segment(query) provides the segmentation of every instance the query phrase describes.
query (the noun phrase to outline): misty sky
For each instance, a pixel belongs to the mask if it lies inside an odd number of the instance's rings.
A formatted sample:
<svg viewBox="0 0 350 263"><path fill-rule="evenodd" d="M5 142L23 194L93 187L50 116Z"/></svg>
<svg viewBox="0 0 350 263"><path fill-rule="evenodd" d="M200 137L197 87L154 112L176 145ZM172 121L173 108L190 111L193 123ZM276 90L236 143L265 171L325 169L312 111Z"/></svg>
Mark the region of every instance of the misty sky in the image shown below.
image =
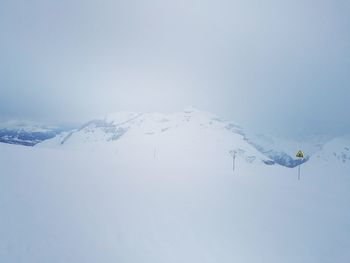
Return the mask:
<svg viewBox="0 0 350 263"><path fill-rule="evenodd" d="M239 0L175 0L133 0L113 1L91 0L36 0L30 1L0 0L0 120L10 118L57 122L82 122L106 113L123 110L134 111L156 111L165 112L180 111L190 105L216 114L261 132L273 132L285 135L321 133L335 134L350 133L350 1L346 0Z"/></svg>

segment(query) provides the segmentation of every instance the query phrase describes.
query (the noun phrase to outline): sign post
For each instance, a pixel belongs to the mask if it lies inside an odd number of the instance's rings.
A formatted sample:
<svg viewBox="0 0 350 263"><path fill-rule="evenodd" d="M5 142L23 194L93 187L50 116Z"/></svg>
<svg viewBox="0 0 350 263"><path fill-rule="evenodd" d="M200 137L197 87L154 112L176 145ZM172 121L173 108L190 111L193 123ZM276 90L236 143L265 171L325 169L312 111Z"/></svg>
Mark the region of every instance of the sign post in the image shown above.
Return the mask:
<svg viewBox="0 0 350 263"><path fill-rule="evenodd" d="M296 153L296 157L300 159L303 159L304 157L304 153L300 150ZM298 166L298 180L300 180L300 170L301 162Z"/></svg>

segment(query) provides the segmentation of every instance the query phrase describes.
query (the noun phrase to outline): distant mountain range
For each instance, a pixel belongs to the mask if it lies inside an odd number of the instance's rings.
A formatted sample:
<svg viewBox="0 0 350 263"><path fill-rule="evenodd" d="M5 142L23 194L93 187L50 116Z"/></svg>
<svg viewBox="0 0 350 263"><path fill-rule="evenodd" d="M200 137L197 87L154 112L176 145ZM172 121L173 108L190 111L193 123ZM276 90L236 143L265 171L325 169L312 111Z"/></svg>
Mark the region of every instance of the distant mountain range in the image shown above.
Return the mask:
<svg viewBox="0 0 350 263"><path fill-rule="evenodd" d="M326 161L333 157L341 162L350 162L350 139L346 137L334 138L326 136L314 136L302 141L287 140L270 136L249 134L241 127L233 122L221 119L210 113L197 110L193 108L189 108L181 112L171 114L122 112L109 115L103 118L89 121L77 129L70 129L28 122L13 121L0 123L0 142L40 147L57 147L76 150L92 150L133 151L138 152L143 150L152 154L161 154L162 150L173 151L191 151L199 153L208 152L212 154L226 153L239 158L243 158L248 162L261 161L268 165L276 164L292 168L312 158L320 158ZM295 153L300 149L306 153L303 159L296 158Z"/></svg>
<svg viewBox="0 0 350 263"><path fill-rule="evenodd" d="M52 126L29 121L25 121L11 120L12 121L0 122L0 142L4 143L24 145L27 146L33 146L45 140L50 139L54 137L62 132L67 129L60 127Z"/></svg>

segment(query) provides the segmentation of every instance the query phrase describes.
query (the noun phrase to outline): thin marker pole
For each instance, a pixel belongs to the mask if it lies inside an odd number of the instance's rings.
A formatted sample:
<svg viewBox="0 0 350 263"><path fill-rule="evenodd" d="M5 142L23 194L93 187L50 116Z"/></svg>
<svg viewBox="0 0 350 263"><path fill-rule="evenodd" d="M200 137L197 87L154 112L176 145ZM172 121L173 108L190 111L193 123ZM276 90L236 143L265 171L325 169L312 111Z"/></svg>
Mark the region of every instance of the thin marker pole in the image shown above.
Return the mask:
<svg viewBox="0 0 350 263"><path fill-rule="evenodd" d="M300 165L299 163L298 170L298 180L300 180Z"/></svg>
<svg viewBox="0 0 350 263"><path fill-rule="evenodd" d="M235 161L236 153L234 152L232 156L233 156L233 173L235 169Z"/></svg>

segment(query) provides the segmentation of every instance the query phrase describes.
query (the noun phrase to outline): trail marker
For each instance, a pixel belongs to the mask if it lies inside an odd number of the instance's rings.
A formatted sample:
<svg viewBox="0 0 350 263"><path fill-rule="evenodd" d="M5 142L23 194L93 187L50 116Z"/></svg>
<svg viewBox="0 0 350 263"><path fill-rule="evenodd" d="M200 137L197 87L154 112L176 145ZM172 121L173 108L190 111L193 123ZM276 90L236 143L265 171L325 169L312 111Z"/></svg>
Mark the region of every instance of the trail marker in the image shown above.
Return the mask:
<svg viewBox="0 0 350 263"><path fill-rule="evenodd" d="M296 157L300 159L303 159L304 157L304 153L300 150L296 153ZM300 170L301 162L298 166L298 180L300 180Z"/></svg>

